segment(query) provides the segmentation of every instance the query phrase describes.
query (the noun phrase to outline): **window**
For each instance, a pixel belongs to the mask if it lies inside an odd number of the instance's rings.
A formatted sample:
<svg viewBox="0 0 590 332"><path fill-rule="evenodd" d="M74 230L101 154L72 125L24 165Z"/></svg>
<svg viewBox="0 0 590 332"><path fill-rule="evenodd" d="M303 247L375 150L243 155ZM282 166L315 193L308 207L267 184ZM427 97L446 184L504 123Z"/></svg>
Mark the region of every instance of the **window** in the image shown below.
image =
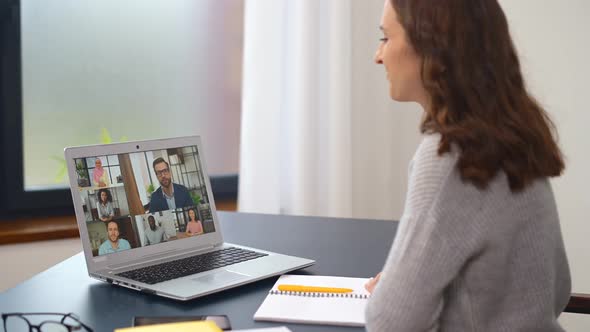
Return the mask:
<svg viewBox="0 0 590 332"><path fill-rule="evenodd" d="M67 184L63 148L67 146L201 134L210 175L238 174L243 24L243 2L227 0L177 0L152 2L101 0L81 1L71 0L36 1L28 0L11 0L1 5L2 33L2 98L4 134L2 138L2 152L6 161L0 170L3 177L3 210L63 208L71 209L71 199Z"/></svg>

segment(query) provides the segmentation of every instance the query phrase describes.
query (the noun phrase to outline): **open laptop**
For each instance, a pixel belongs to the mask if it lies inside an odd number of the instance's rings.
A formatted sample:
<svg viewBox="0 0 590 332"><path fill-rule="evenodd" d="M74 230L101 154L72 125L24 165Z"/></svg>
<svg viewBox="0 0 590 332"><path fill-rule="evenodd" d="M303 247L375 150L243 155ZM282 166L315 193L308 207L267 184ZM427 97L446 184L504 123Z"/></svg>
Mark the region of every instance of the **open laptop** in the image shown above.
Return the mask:
<svg viewBox="0 0 590 332"><path fill-rule="evenodd" d="M315 261L223 242L200 137L189 137L66 148L65 153L74 206L89 275L103 281L140 291L180 300L188 300L255 281L312 265Z"/></svg>

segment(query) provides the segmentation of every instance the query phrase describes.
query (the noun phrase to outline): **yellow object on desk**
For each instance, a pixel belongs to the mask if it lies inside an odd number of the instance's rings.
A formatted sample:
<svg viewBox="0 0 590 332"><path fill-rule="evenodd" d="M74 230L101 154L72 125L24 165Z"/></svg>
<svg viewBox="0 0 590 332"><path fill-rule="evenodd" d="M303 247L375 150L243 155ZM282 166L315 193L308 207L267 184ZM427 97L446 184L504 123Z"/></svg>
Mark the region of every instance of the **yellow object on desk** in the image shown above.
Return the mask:
<svg viewBox="0 0 590 332"><path fill-rule="evenodd" d="M278 285L278 291L287 291L307 293L349 293L353 292L353 289L347 288L322 287L314 286L294 285L285 284Z"/></svg>
<svg viewBox="0 0 590 332"><path fill-rule="evenodd" d="M171 323L163 324L147 325L134 327L115 329L115 332L183 332L223 332L214 322L210 321L190 321L192 322L187 322Z"/></svg>

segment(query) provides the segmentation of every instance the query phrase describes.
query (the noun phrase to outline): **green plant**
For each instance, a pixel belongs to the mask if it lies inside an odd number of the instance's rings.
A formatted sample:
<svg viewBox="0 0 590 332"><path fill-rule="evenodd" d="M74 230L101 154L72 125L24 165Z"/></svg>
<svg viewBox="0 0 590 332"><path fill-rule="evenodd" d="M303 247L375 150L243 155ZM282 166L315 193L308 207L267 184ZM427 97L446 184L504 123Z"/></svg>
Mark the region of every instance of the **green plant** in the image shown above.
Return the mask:
<svg viewBox="0 0 590 332"><path fill-rule="evenodd" d="M192 192L191 192L190 195L195 206L197 206L199 203L200 205L201 197L199 194Z"/></svg>
<svg viewBox="0 0 590 332"><path fill-rule="evenodd" d="M106 128L101 128L101 139L100 137L101 144L109 144L113 141L109 132ZM121 142L125 142L128 140L127 136L122 136L119 141Z"/></svg>
<svg viewBox="0 0 590 332"><path fill-rule="evenodd" d="M151 195L155 190L155 188L153 184L154 183L150 183L146 188L146 192L147 192L150 197Z"/></svg>
<svg viewBox="0 0 590 332"><path fill-rule="evenodd" d="M76 171L79 177L83 179L88 179L88 175L86 169L83 164L82 162L77 162L76 165Z"/></svg>
<svg viewBox="0 0 590 332"><path fill-rule="evenodd" d="M67 168L65 160L65 158L57 156L51 156L50 158L55 161L59 164L57 173L54 179L54 182L59 183L63 182L67 174Z"/></svg>

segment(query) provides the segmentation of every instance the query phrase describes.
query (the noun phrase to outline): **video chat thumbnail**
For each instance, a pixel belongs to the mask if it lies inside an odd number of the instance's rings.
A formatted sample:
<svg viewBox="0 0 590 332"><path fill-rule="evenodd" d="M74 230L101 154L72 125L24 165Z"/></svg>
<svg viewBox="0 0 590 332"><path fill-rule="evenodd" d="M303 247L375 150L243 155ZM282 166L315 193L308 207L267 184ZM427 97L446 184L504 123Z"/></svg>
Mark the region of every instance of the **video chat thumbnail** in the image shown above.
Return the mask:
<svg viewBox="0 0 590 332"><path fill-rule="evenodd" d="M196 146L189 147L75 159L78 187L88 228L89 240L94 256L104 255L141 247L197 236L215 231L205 180Z"/></svg>

